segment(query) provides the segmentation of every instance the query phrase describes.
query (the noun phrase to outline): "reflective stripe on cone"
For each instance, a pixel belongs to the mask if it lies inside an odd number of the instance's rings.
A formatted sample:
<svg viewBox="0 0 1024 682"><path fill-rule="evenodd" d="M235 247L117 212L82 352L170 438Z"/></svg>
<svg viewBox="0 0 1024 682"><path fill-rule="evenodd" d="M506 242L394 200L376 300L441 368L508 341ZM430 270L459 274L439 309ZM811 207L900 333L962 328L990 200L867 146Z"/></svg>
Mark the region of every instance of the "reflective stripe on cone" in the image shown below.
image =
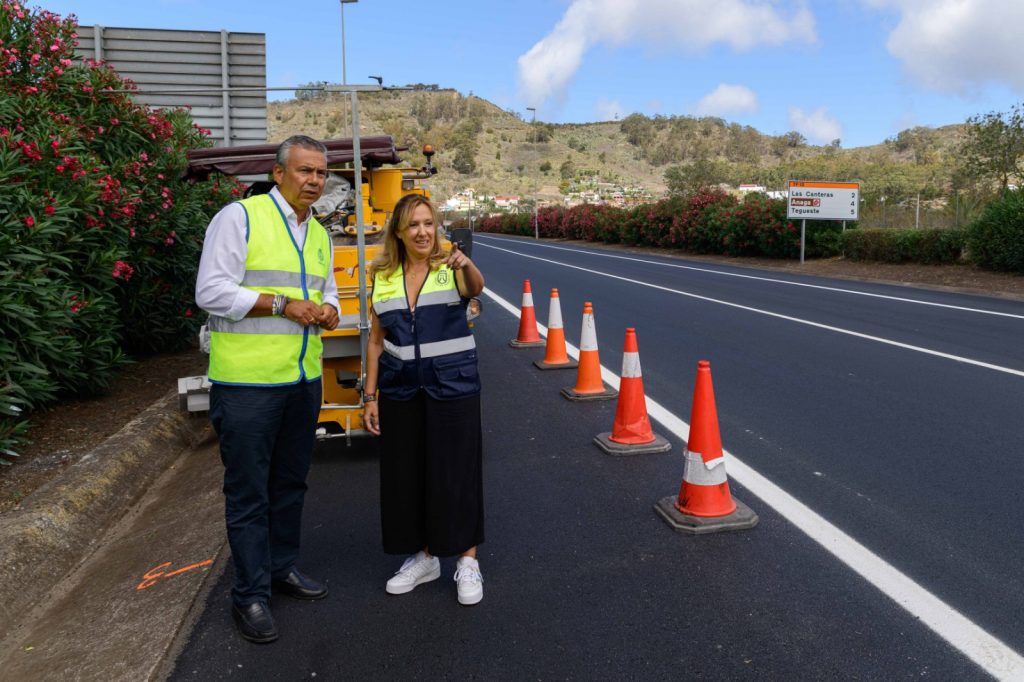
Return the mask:
<svg viewBox="0 0 1024 682"><path fill-rule="evenodd" d="M672 446L666 439L653 433L647 414L635 328L627 328L625 337L623 363L616 413L612 432L608 434L600 434L594 439L596 444L609 454L633 454L668 451Z"/></svg>
<svg viewBox="0 0 1024 682"><path fill-rule="evenodd" d="M579 358L575 387L561 389L561 394L568 399L575 401L606 400L614 399L618 394L617 390L606 387L602 380L595 321L592 302L584 302Z"/></svg>
<svg viewBox="0 0 1024 682"><path fill-rule="evenodd" d="M558 292L557 288L552 288L551 292L546 349L543 361L535 361L535 365L541 369L569 369L576 368L578 363L568 357L567 352Z"/></svg>
<svg viewBox="0 0 1024 682"><path fill-rule="evenodd" d="M720 435L709 362L702 359L699 363L691 413L689 438L684 458L683 474L678 496L664 497L655 504L655 509L675 530L696 534L753 528L758 522L758 517L751 509L731 496Z"/></svg>
<svg viewBox="0 0 1024 682"><path fill-rule="evenodd" d="M546 344L540 337L537 327L530 280L524 280L518 336L510 341L511 346L517 348L539 347Z"/></svg>

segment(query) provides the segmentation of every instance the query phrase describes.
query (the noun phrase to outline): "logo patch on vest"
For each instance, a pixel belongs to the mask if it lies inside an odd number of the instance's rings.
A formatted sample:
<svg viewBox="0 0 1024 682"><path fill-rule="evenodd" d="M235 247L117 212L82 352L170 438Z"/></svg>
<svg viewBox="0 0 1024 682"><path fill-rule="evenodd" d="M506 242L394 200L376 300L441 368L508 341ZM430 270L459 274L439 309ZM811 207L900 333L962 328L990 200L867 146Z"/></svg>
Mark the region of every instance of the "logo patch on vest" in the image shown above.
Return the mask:
<svg viewBox="0 0 1024 682"><path fill-rule="evenodd" d="M321 265L325 263L324 253L322 248L318 248L317 251L317 255L318 261Z"/></svg>
<svg viewBox="0 0 1024 682"><path fill-rule="evenodd" d="M438 284L443 285L447 284L448 280L448 271L443 269L442 269L437 272L436 276L436 280Z"/></svg>

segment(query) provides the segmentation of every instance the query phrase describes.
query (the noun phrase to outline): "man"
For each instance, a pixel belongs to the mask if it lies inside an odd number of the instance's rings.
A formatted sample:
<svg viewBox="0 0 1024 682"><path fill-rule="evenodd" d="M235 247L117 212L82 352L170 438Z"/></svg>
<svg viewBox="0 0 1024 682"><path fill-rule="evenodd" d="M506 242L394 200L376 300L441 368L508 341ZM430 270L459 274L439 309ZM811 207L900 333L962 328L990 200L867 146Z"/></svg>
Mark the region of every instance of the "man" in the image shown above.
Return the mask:
<svg viewBox="0 0 1024 682"><path fill-rule="evenodd" d="M218 436L225 471L224 486L227 533L235 567L232 614L242 636L257 643L276 641L278 632L268 604L272 590L298 599L320 599L327 595L327 587L300 572L295 566L299 552L302 509L321 399L321 329L332 330L338 325L338 298L333 272L333 251L328 233L312 216L311 205L321 196L327 175L326 149L320 142L305 136L293 136L279 146L272 175L276 185L270 192L227 205L211 220L204 243L196 287L196 303L210 314L211 346L208 376L211 382L210 417Z"/></svg>

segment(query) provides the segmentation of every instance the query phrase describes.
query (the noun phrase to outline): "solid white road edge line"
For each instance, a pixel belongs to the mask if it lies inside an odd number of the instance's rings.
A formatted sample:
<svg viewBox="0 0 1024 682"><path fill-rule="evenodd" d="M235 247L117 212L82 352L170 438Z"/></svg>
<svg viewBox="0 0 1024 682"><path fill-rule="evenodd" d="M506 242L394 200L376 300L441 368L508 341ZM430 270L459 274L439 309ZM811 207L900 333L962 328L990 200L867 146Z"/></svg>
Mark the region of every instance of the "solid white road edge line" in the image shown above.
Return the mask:
<svg viewBox="0 0 1024 682"><path fill-rule="evenodd" d="M906 576L897 569L730 453L725 451L727 474L828 551L991 675L1000 680L1024 680L1024 657ZM683 441L688 440L689 424L647 396L646 401L649 416ZM483 293L517 319L520 313L519 309L486 287ZM602 379L611 386L618 388L621 378L601 364ZM567 354L574 359L579 360L579 349L566 341ZM547 337L547 327L537 323L540 336Z"/></svg>
<svg viewBox="0 0 1024 682"><path fill-rule="evenodd" d="M591 251L534 242L523 242L532 246L608 258L631 261L644 264L651 264L672 268L689 270L724 276L809 288L915 304L1018 319L1024 319L1024 315L920 300L843 288L820 285L774 278L736 273L700 267L614 254ZM491 246L484 241L479 243ZM475 235L474 242L480 238Z"/></svg>
<svg viewBox="0 0 1024 682"><path fill-rule="evenodd" d="M778 313L762 309L713 298L637 280L537 256L522 253L488 244L480 244L487 247L521 257L540 261L605 277L684 296L810 326L925 354L976 366L1017 376L1024 377L1024 370L1019 370L896 341Z"/></svg>

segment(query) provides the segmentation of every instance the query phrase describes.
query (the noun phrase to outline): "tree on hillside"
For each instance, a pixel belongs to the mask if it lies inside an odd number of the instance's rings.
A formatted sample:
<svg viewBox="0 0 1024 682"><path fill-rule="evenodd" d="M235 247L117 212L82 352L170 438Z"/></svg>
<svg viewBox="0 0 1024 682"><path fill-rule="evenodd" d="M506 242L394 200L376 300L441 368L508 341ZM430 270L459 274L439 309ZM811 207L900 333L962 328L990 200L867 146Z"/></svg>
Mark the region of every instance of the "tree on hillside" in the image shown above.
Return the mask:
<svg viewBox="0 0 1024 682"><path fill-rule="evenodd" d="M531 141L541 143L550 141L554 134L554 128L553 124L537 123L533 123L532 126L531 137Z"/></svg>
<svg viewBox="0 0 1024 682"><path fill-rule="evenodd" d="M455 147L455 154L452 161L453 168L458 172L465 175L469 175L476 171L476 155L477 147L475 142L469 141L465 141Z"/></svg>
<svg viewBox="0 0 1024 682"><path fill-rule="evenodd" d="M727 165L711 159L701 158L691 163L672 166L666 170L664 177L670 196L687 197L704 188L714 186L727 181L729 174Z"/></svg>
<svg viewBox="0 0 1024 682"><path fill-rule="evenodd" d="M799 147L807 144L806 138L800 133L796 131L790 131L782 136L787 146L793 148Z"/></svg>
<svg viewBox="0 0 1024 682"><path fill-rule="evenodd" d="M967 135L960 148L962 162L966 170L980 180L998 180L1001 188L1006 191L1011 179L1020 179L1024 174L1024 111L1021 104L1017 104L1008 112L992 112L967 119Z"/></svg>
<svg viewBox="0 0 1024 682"><path fill-rule="evenodd" d="M654 124L649 118L642 114L634 113L626 117L620 124L620 129L626 136L627 140L631 145L638 146L642 146L650 142L655 134Z"/></svg>
<svg viewBox="0 0 1024 682"><path fill-rule="evenodd" d="M571 158L567 158L560 166L560 177L564 180L570 180L574 178L576 174L576 168Z"/></svg>
<svg viewBox="0 0 1024 682"><path fill-rule="evenodd" d="M301 100L310 100L323 97L325 94L324 88L328 85L328 81L313 81L299 86L294 93L296 99Z"/></svg>
<svg viewBox="0 0 1024 682"><path fill-rule="evenodd" d="M912 152L916 164L923 165L934 161L937 154L937 142L938 138L935 129L919 126L899 132L895 139L891 141L896 151L901 153Z"/></svg>

